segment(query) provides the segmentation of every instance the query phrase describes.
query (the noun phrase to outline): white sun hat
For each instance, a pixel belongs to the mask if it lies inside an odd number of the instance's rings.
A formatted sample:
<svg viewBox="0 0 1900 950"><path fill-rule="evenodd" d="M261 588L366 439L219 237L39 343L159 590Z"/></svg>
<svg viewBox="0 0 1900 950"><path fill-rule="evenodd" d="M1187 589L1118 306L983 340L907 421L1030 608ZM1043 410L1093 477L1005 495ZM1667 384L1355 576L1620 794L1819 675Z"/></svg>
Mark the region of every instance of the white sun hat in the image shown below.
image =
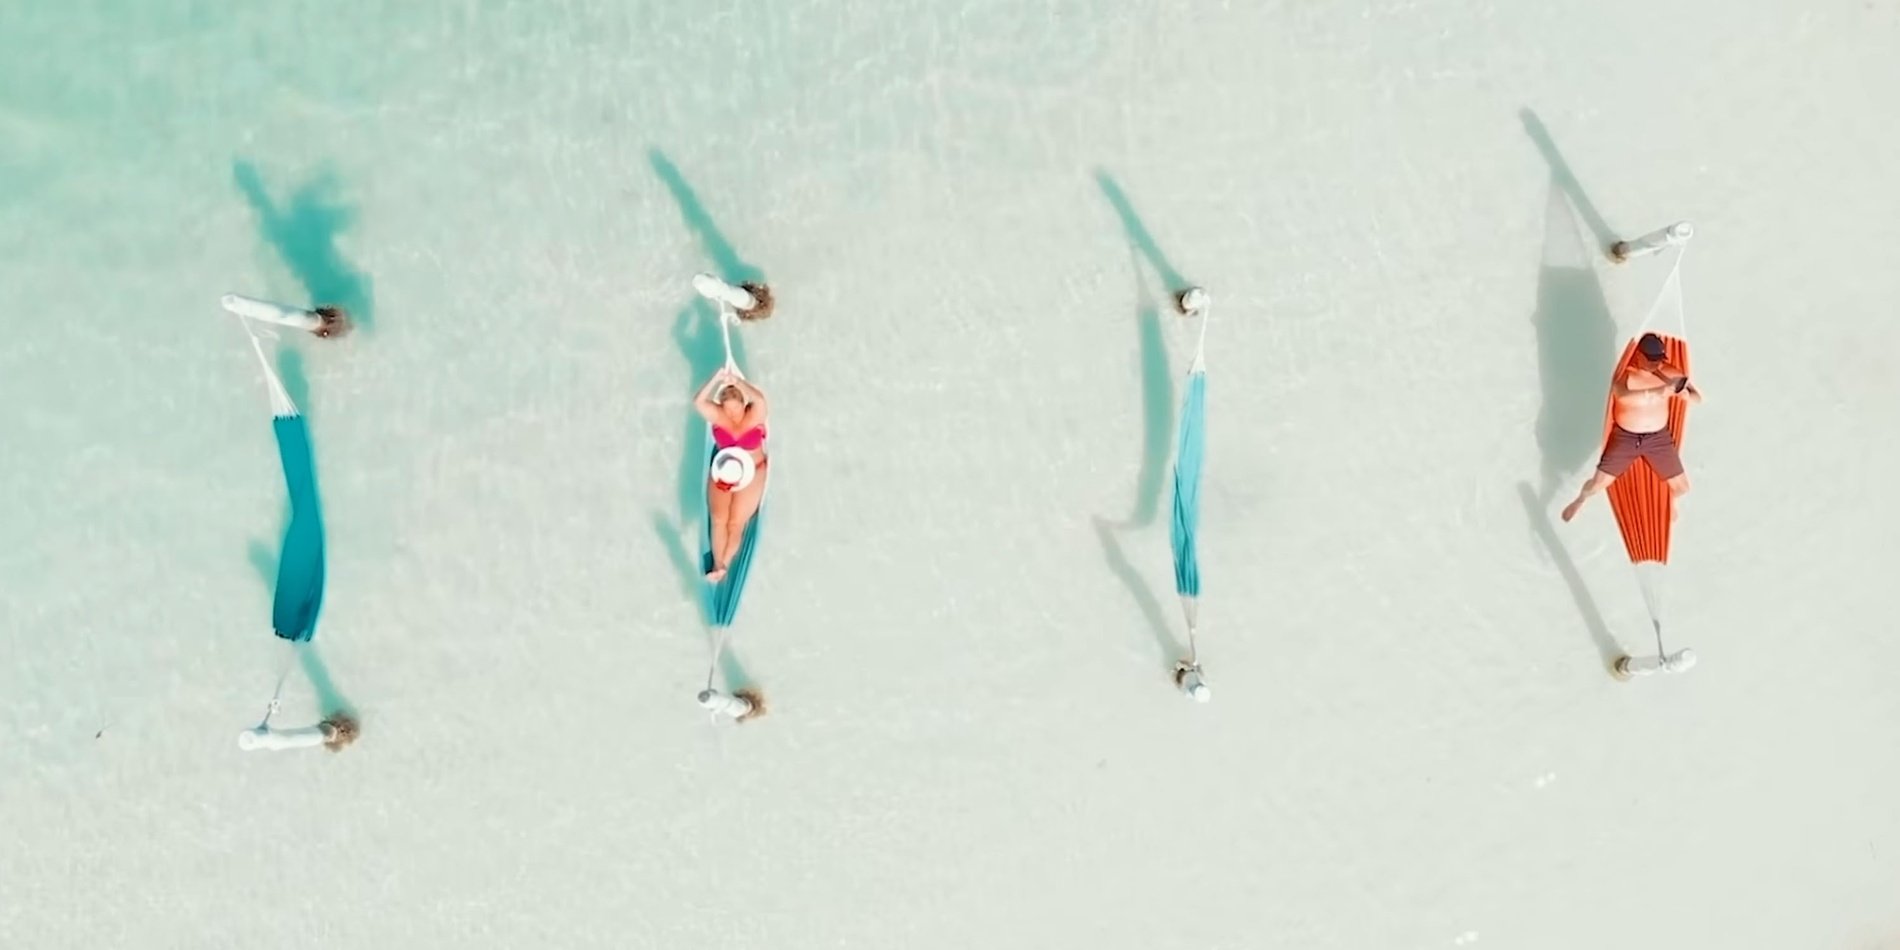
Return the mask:
<svg viewBox="0 0 1900 950"><path fill-rule="evenodd" d="M730 491L742 490L752 482L756 473L756 463L749 451L738 447L728 447L719 451L711 462L712 481L720 487Z"/></svg>

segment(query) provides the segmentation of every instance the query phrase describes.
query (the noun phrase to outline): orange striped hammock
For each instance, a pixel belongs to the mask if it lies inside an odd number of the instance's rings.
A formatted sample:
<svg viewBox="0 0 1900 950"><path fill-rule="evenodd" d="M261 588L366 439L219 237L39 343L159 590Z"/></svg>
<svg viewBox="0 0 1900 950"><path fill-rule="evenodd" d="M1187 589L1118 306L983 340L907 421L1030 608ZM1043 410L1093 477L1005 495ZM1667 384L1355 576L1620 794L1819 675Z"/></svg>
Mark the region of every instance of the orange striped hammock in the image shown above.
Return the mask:
<svg viewBox="0 0 1900 950"><path fill-rule="evenodd" d="M1631 563L1639 564L1648 561L1668 564L1673 517L1673 498L1663 479L1658 476L1646 460L1639 458L1608 487L1607 493ZM1629 372L1639 337L1633 337L1626 345L1616 367L1606 410L1604 441L1606 447L1614 424L1614 384ZM1668 360L1681 368L1686 376L1690 371L1687 341L1677 336L1658 334L1664 342ZM1679 450L1683 442L1687 403L1682 399L1671 400L1668 412L1668 428Z"/></svg>

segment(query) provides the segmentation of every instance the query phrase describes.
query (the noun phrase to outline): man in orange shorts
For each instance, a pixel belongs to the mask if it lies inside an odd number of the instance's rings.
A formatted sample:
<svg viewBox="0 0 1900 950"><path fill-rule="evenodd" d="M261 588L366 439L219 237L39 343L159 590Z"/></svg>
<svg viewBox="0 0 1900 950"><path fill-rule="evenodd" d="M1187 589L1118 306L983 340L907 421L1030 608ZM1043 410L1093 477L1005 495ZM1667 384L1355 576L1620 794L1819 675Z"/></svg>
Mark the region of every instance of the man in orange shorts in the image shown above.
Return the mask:
<svg viewBox="0 0 1900 950"><path fill-rule="evenodd" d="M1676 499L1689 490L1689 483L1668 423L1670 401L1685 398L1690 406L1700 404L1702 396L1679 367L1667 361L1664 342L1653 332L1640 339L1630 365L1613 383L1613 426L1596 470L1575 499L1562 510L1562 519L1569 522L1590 497L1606 488L1639 458L1645 458Z"/></svg>

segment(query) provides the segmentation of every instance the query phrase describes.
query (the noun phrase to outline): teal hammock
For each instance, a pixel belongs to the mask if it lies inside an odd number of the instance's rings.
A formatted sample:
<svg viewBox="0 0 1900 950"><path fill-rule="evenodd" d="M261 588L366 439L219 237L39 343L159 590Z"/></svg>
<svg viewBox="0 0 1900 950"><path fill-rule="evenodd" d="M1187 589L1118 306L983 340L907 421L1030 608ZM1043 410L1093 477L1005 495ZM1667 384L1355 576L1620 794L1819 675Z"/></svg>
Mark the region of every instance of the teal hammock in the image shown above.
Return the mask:
<svg viewBox="0 0 1900 950"><path fill-rule="evenodd" d="M1200 308L1193 313L1200 321L1199 333L1183 399L1175 453L1172 516L1170 533L1176 588L1181 600L1188 633L1189 667L1198 665L1197 627L1201 579L1197 546L1206 445L1205 417L1207 384L1204 357L1206 332L1211 308L1203 293Z"/></svg>
<svg viewBox="0 0 1900 950"><path fill-rule="evenodd" d="M1174 469L1173 508L1171 534L1176 590L1184 598L1198 598L1202 590L1195 538L1200 518L1200 495L1205 444L1205 426L1206 374L1198 365L1190 374L1181 413Z"/></svg>
<svg viewBox="0 0 1900 950"><path fill-rule="evenodd" d="M724 577L715 584L706 585L703 596L706 615L713 626L721 628L732 626L737 617L754 557L767 507L767 499L762 496L760 505L747 526L738 549L734 552ZM711 517L709 509L702 518L702 571L710 571L712 566ZM710 427L707 428L705 456L707 464L703 482L709 484L711 477L710 464L716 451ZM769 480L764 493L769 495Z"/></svg>
<svg viewBox="0 0 1900 950"><path fill-rule="evenodd" d="M295 642L312 640L323 598L325 577L325 543L317 492L314 462L305 419L292 408L291 414L274 416L273 424L292 509L280 552L273 604L273 630L278 637Z"/></svg>

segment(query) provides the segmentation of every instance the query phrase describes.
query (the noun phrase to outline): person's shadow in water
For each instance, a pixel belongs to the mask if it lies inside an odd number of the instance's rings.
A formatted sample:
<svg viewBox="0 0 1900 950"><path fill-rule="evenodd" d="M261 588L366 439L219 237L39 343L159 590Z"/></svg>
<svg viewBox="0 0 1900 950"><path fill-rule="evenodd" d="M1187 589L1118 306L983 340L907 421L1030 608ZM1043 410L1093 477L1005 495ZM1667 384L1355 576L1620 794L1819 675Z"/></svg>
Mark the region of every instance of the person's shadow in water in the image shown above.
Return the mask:
<svg viewBox="0 0 1900 950"><path fill-rule="evenodd" d="M683 421L682 454L678 482L678 515L656 510L651 519L657 537L679 575L683 594L699 604L703 623L711 627L714 586L705 581L705 555L693 556L687 538L701 537L706 516L705 421L689 407ZM684 222L704 247L719 277L732 284L764 280L762 271L744 261L725 237L676 166L657 148L649 150L649 162L679 205ZM686 364L694 392L685 394L689 399L708 378L725 364L725 349L716 308L696 295L675 316L670 336ZM754 686L729 639L719 654L719 670L729 691ZM742 366L746 364L742 336L732 335L733 358Z"/></svg>
<svg viewBox="0 0 1900 950"><path fill-rule="evenodd" d="M337 686L327 666L322 660L313 635L312 639L292 644L301 668L312 687L318 704L320 718L341 714L356 719L356 709ZM294 349L280 349L277 355L277 372L287 392L300 411L307 405L309 388L302 355ZM275 593L278 576L279 553L266 541L254 540L247 545L247 557L267 591ZM283 536L283 525L288 525L291 514L287 503L277 535ZM314 473L309 479L314 482Z"/></svg>
<svg viewBox="0 0 1900 950"><path fill-rule="evenodd" d="M1539 486L1518 485L1532 533L1563 577L1599 653L1607 664L1622 654L1550 515L1551 504L1566 487L1561 480L1574 474L1580 485L1584 470L1601 450L1608 385L1617 350L1616 324L1595 268L1598 255L1614 241L1614 233L1590 200L1541 119L1528 108L1519 113L1526 132L1551 170L1546 194L1544 247L1541 255L1536 306L1531 318L1536 333L1542 401L1535 430L1542 463ZM1578 229L1580 218L1596 247L1588 247Z"/></svg>
<svg viewBox="0 0 1900 950"><path fill-rule="evenodd" d="M1119 534L1148 527L1156 521L1171 453L1174 389L1163 332L1161 310L1139 263L1145 258L1172 295L1189 285L1168 262L1118 184L1105 172L1097 171L1097 182L1117 214L1129 243L1137 293L1134 321L1140 355L1139 374L1143 413L1143 429L1139 469L1130 516L1119 521L1100 516L1091 518L1107 566L1134 598L1169 668L1187 654L1167 617L1160 598L1128 556Z"/></svg>
<svg viewBox="0 0 1900 950"><path fill-rule="evenodd" d="M325 169L297 188L281 206L273 200L256 165L241 159L233 161L233 181L256 214L259 232L303 287L308 297L307 306L338 305L347 311L356 330L373 331L375 315L371 278L348 262L337 247L337 239L356 221L356 210L339 199L340 186L334 173Z"/></svg>

